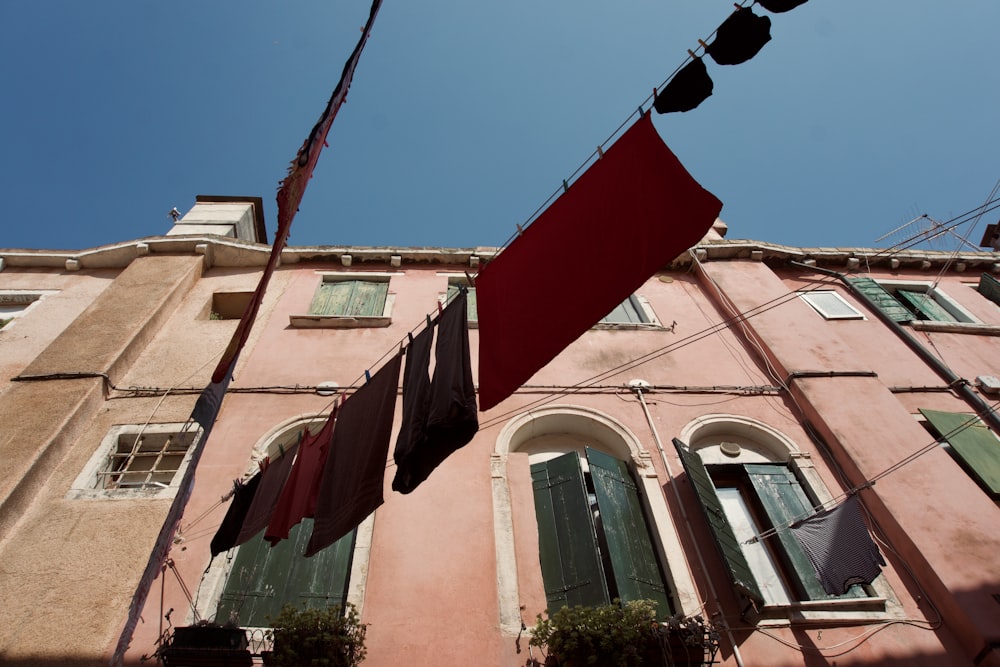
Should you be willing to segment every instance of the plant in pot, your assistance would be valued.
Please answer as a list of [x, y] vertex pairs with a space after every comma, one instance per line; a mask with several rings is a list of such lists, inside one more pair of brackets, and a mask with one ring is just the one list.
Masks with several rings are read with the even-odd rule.
[[530, 640], [531, 646], [544, 647], [547, 655], [546, 665], [565, 667], [584, 667], [590, 665], [624, 667], [643, 664], [656, 664], [643, 660], [652, 653], [658, 654], [657, 645], [655, 604], [648, 600], [636, 600], [622, 604], [616, 599], [612, 604], [592, 607], [564, 607], [545, 618], [539, 615]]
[[299, 609], [287, 604], [272, 621], [270, 635], [273, 647], [265, 659], [265, 664], [277, 667], [299, 667], [312, 666], [335, 667], [353, 667], [360, 664], [366, 655], [365, 640], [367, 625], [362, 623], [355, 607], [348, 604], [345, 610], [338, 606], [321, 609]]

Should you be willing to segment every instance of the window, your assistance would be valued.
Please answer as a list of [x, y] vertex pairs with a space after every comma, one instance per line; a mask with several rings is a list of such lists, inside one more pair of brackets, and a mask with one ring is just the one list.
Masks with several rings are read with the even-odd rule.
[[238, 548], [215, 614], [216, 623], [234, 622], [241, 627], [265, 627], [270, 625], [269, 618], [274, 618], [285, 604], [291, 604], [298, 608], [322, 608], [344, 604], [347, 598], [349, 578], [357, 530], [353, 531], [309, 559], [302, 556], [312, 532], [312, 519], [306, 519], [290, 531], [289, 539], [281, 541], [272, 548], [263, 538], [263, 532]]
[[20, 292], [5, 290], [0, 290], [0, 329], [2, 329], [11, 323], [15, 319], [24, 315], [33, 304], [39, 300], [49, 292]]
[[307, 315], [290, 315], [290, 326], [304, 328], [335, 328], [386, 327], [391, 323], [391, 311], [395, 296], [388, 291], [391, 274], [351, 273], [347, 274], [328, 274], [324, 276], [312, 299]]
[[799, 292], [799, 296], [827, 320], [838, 319], [864, 319], [864, 316], [835, 291], [829, 290], [812, 290], [807, 292]]
[[460, 286], [465, 286], [467, 290], [467, 318], [471, 326], [478, 323], [478, 313], [475, 287], [468, 285], [468, 280], [465, 278], [449, 278], [447, 291], [443, 303], [447, 305], [458, 293]]
[[241, 291], [237, 292], [214, 292], [210, 309], [209, 319], [214, 320], [224, 320], [241, 319], [248, 306], [253, 298], [254, 292]]
[[885, 314], [897, 322], [926, 321], [962, 323], [978, 323], [973, 316], [939, 290], [935, 289], [931, 282], [909, 281], [878, 281], [862, 277], [853, 277], [848, 279], [855, 288], [866, 296]]
[[636, 485], [625, 463], [588, 446], [582, 457], [575, 451], [530, 465], [539, 537], [539, 555], [548, 608], [554, 610], [564, 606], [609, 604], [615, 597], [624, 600], [649, 599], [656, 600], [660, 617], [668, 617], [672, 612], [670, 600], [643, 513]]
[[1000, 499], [1000, 441], [984, 423], [973, 415], [919, 409], [929, 424], [931, 433], [944, 444], [949, 452], [960, 464], [994, 500]]
[[68, 497], [75, 498], [151, 497], [156, 498], [173, 496], [188, 463], [190, 448], [202, 431], [197, 427], [186, 430], [186, 424], [149, 424], [144, 426], [134, 425], [115, 426], [103, 440], [101, 445], [74, 484]]
[[981, 274], [977, 290], [980, 293], [995, 304], [1000, 305], [1000, 281], [986, 273]]
[[645, 298], [637, 295], [631, 295], [626, 299], [595, 325], [595, 329], [660, 329], [660, 324], [648, 302]]
[[[886, 610], [886, 599], [891, 593], [880, 577], [870, 587], [857, 585], [841, 596], [831, 596], [824, 591], [806, 554], [787, 527], [795, 521], [809, 516], [820, 503], [813, 488], [803, 480], [800, 467], [788, 462], [767, 461], [774, 456], [757, 442], [737, 443], [720, 441], [716, 436], [715, 444], [692, 451], [678, 438], [674, 442], [689, 481], [716, 542], [732, 583], [745, 602], [744, 615], [755, 620], [766, 618], [797, 618], [810, 621], [843, 620]], [[772, 529], [775, 533], [760, 539], [753, 539]], [[819, 477], [810, 474], [809, 481]]]

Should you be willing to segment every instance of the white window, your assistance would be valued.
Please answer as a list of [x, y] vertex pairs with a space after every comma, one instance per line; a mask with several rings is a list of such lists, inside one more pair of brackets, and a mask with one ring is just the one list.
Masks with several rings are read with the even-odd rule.
[[391, 313], [396, 295], [389, 292], [390, 280], [393, 274], [387, 273], [368, 273], [353, 272], [323, 274], [309, 307], [308, 315], [290, 315], [290, 326], [300, 328], [347, 328], [388, 327], [391, 322]]
[[864, 319], [863, 314], [857, 310], [835, 291], [831, 290], [813, 290], [805, 292], [799, 292], [799, 296], [827, 320], [838, 319]]
[[605, 316], [593, 327], [596, 329], [660, 329], [661, 325], [647, 300], [641, 296], [632, 294]]
[[17, 318], [21, 317], [37, 302], [43, 297], [55, 291], [45, 291], [29, 292], [6, 290], [0, 290], [0, 329], [4, 328]]
[[196, 426], [185, 430], [185, 424], [169, 424], [121, 425], [112, 428], [75, 482], [67, 497], [74, 498], [137, 498], [141, 497], [166, 498], [174, 496], [190, 457], [192, 447], [202, 430]]

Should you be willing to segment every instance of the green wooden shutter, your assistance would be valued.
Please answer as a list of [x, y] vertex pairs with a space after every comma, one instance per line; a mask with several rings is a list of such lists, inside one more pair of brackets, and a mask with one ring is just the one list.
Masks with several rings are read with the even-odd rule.
[[312, 519], [305, 519], [290, 531], [289, 538], [280, 542], [272, 548], [263, 538], [263, 533], [244, 544], [238, 550], [216, 612], [216, 622], [224, 623], [234, 616], [242, 627], [267, 627], [284, 605], [290, 603], [297, 607], [319, 608], [345, 604], [355, 536], [353, 531], [308, 560], [302, 556], [311, 534]]
[[380, 282], [352, 281], [354, 289], [344, 315], [350, 317], [359, 317], [370, 316], [379, 317], [383, 315], [385, 302], [388, 291], [388, 282]]
[[867, 299], [869, 303], [880, 310], [894, 321], [899, 322], [908, 322], [914, 319], [913, 314], [875, 281], [869, 278], [859, 277], [848, 277], [848, 282]]
[[909, 303], [931, 321], [954, 322], [958, 320], [955, 317], [934, 300], [932, 296], [928, 294], [906, 290], [898, 290], [897, 293], [902, 299]]
[[321, 283], [315, 294], [308, 314], [327, 316], [340, 316], [345, 314], [354, 288], [355, 281], [340, 281], [334, 282], [326, 281]]
[[624, 602], [632, 600], [647, 599], [656, 601], [659, 618], [667, 618], [673, 614], [670, 601], [644, 516], [637, 488], [625, 463], [599, 451], [586, 449], [598, 507], [619, 597]]
[[970, 472], [988, 491], [993, 499], [1000, 498], [1000, 440], [977, 418], [972, 415], [919, 409], [923, 415], [941, 435]]
[[726, 516], [716, 493], [715, 487], [703, 463], [698, 455], [689, 451], [684, 443], [675, 438], [673, 441], [692, 487], [697, 495], [720, 552], [727, 565], [731, 579], [735, 587], [750, 599], [760, 604], [764, 604], [764, 599]]
[[531, 466], [536, 516], [538, 526], [540, 559], [548, 609], [553, 612], [564, 606], [596, 606], [610, 602], [585, 483], [578, 456], [574, 451], [554, 459]]
[[796, 538], [788, 529], [791, 523], [806, 518], [813, 513], [814, 507], [792, 471], [787, 466], [780, 464], [746, 464], [744, 467], [751, 483], [772, 525], [778, 528], [776, 538], [780, 543], [797, 579], [800, 598], [810, 600], [838, 597], [850, 598], [867, 596], [866, 591], [859, 585], [852, 586], [847, 593], [837, 597], [827, 594], [817, 578], [815, 570]]
[[[476, 291], [474, 287], [467, 287], [467, 318], [470, 322], [478, 320], [478, 316], [476, 295]], [[458, 292], [458, 285], [454, 284], [449, 284], [448, 286], [446, 302], [450, 303], [454, 299]]]
[[1000, 281], [986, 273], [982, 273], [978, 287], [978, 291], [995, 304], [1000, 305]]

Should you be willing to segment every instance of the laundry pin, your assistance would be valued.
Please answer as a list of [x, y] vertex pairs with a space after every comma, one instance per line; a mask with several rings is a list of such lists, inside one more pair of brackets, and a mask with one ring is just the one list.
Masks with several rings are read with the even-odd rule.
[[[604, 157], [604, 152], [602, 146], [598, 145], [597, 147], [597, 151], [599, 158], [600, 159]], [[654, 90], [654, 97], [655, 95], [655, 88]]]
[[562, 183], [564, 191], [564, 192], [568, 192], [569, 185], [566, 179], [563, 179]]
[[365, 379], [366, 385], [371, 379], [370, 372], [367, 368], [364, 372]]
[[706, 52], [707, 53], [708, 46], [705, 41], [699, 38], [698, 40], [697, 40], [700, 45]]

